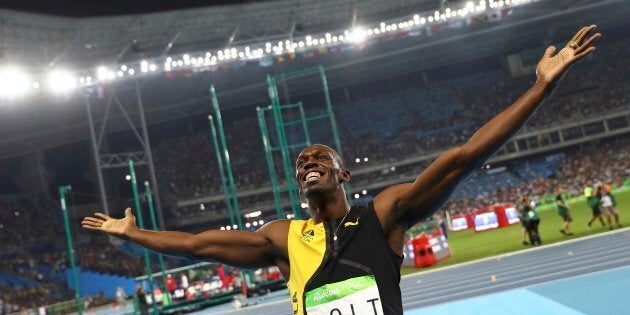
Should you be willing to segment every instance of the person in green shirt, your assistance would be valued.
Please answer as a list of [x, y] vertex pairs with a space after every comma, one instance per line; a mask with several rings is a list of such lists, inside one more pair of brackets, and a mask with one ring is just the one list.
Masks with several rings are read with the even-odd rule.
[[587, 224], [587, 229], [591, 230], [591, 226], [594, 221], [598, 219], [605, 228], [606, 225], [601, 215], [600, 201], [601, 197], [601, 186], [596, 185], [595, 187], [592, 186], [592, 182], [589, 181], [586, 186], [584, 190], [584, 194], [586, 198], [588, 206], [592, 209], [592, 217]]
[[574, 234], [570, 232], [570, 223], [572, 222], [572, 218], [570, 212], [569, 206], [565, 202], [562, 195], [565, 192], [561, 186], [557, 188], [556, 203], [559, 215], [563, 218], [563, 224], [560, 230], [560, 233], [569, 236]]
[[540, 245], [542, 244], [538, 229], [540, 223], [540, 219], [537, 214], [535, 210], [535, 202], [530, 200], [528, 196], [524, 195], [521, 198], [519, 209], [521, 221], [527, 232], [529, 236], [531, 246], [532, 245]]

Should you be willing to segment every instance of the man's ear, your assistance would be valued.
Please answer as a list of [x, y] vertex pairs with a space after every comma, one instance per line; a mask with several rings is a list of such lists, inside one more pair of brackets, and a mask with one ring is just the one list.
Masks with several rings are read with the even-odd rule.
[[350, 181], [351, 173], [349, 170], [345, 169], [341, 171], [339, 176], [341, 180], [342, 184], [344, 182], [348, 182]]

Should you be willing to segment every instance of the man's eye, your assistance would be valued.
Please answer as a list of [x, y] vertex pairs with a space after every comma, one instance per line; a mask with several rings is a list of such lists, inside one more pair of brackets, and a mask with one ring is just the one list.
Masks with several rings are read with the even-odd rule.
[[326, 158], [326, 156], [319, 156], [319, 160], [325, 160]]

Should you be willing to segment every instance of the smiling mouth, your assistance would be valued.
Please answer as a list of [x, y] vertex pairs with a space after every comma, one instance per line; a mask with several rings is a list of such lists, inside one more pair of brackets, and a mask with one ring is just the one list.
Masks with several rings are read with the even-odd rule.
[[317, 181], [323, 175], [316, 171], [312, 171], [308, 173], [307, 173], [305, 177], [304, 178], [304, 182], [308, 183]]

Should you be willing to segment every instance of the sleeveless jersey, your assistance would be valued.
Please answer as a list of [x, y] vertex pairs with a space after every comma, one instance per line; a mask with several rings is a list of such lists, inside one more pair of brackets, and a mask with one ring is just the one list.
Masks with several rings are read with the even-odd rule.
[[290, 275], [288, 285], [294, 315], [338, 314], [342, 315], [403, 314], [400, 287], [400, 268], [403, 258], [395, 253], [388, 244], [372, 203], [367, 206], [353, 206], [344, 220], [326, 221], [315, 225], [312, 219], [291, 221], [288, 237], [288, 250], [290, 266]]

